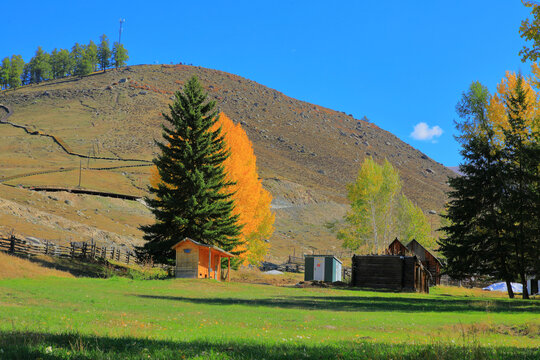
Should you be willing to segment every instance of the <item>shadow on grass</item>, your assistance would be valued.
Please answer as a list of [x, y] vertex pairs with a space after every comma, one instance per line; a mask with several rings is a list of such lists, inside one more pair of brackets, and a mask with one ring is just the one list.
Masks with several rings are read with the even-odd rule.
[[1, 331], [0, 336], [0, 358], [7, 360], [18, 359], [77, 359], [81, 360], [100, 359], [194, 359], [265, 359], [269, 360], [286, 359], [399, 359], [403, 360], [424, 359], [538, 359], [539, 350], [510, 347], [483, 347], [473, 344], [465, 346], [452, 346], [439, 343], [424, 345], [392, 344], [363, 342], [337, 342], [326, 345], [307, 343], [274, 343], [237, 340], [233, 341], [223, 340], [208, 341], [202, 340], [186, 341], [141, 339], [132, 337], [116, 337], [90, 336], [75, 334], [56, 334], [32, 332], [11, 332]]
[[67, 259], [55, 257], [47, 258], [49, 257], [33, 257], [31, 256], [26, 259], [41, 266], [62, 271], [67, 272], [77, 277], [81, 277], [102, 278], [106, 277], [105, 270], [105, 265], [96, 261], [92, 262], [79, 259]]
[[500, 313], [518, 313], [522, 312], [533, 313], [540, 313], [540, 303], [533, 301], [525, 301], [477, 300], [472, 300], [445, 298], [430, 298], [374, 296], [299, 296], [254, 299], [236, 298], [198, 298], [174, 296], [137, 294], [135, 296], [143, 298], [173, 301], [180, 301], [198, 304], [217, 305], [240, 305], [303, 309], [310, 310], [357, 311], [374, 312], [378, 311], [385, 312], [391, 311], [408, 312], [461, 312], [476, 311]]

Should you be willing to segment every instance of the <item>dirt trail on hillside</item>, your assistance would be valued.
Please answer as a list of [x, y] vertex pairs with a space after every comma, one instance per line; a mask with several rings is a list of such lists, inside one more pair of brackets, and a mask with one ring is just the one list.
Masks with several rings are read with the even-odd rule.
[[17, 128], [23, 129], [27, 134], [32, 135], [47, 137], [51, 138], [63, 151], [69, 155], [78, 157], [86, 159], [99, 160], [122, 161], [137, 162], [152, 163], [152, 160], [138, 159], [132, 159], [116, 157], [116, 158], [94, 156], [86, 155], [77, 153], [72, 150], [63, 140], [58, 137], [54, 135], [44, 133], [40, 131], [31, 129], [27, 126], [16, 124], [6, 120], [14, 113], [11, 109], [4, 105], [0, 104], [0, 107], [5, 109], [7, 112], [3, 119], [1, 119], [0, 123], [10, 125]]

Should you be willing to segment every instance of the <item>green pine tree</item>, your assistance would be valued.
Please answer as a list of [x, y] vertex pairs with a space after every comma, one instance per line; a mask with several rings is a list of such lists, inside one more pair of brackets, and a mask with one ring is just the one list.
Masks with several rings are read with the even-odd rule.
[[10, 63], [10, 68], [8, 76], [8, 86], [14, 89], [20, 87], [22, 82], [21, 77], [23, 73], [24, 69], [25, 63], [21, 55], [12, 55]]
[[86, 61], [88, 61], [89, 62], [91, 66], [92, 72], [97, 70], [98, 64], [98, 46], [91, 40], [87, 46], [86, 47], [85, 55]]
[[5, 57], [2, 61], [2, 63], [0, 69], [0, 88], [7, 89], [9, 85], [9, 77], [11, 65], [11, 61], [10, 61], [9, 57]]
[[71, 56], [71, 60], [73, 64], [73, 75], [78, 76], [82, 76], [87, 75], [91, 73], [93, 68], [90, 60], [86, 53], [86, 46], [82, 46], [77, 43], [73, 47], [70, 56]]
[[108, 38], [104, 33], [100, 38], [101, 41], [99, 46], [97, 55], [100, 68], [103, 72], [107, 71], [105, 70], [110, 67], [110, 60], [112, 52], [111, 52]]
[[237, 216], [231, 215], [234, 205], [228, 187], [233, 184], [226, 182], [223, 163], [229, 155], [220, 130], [212, 130], [213, 125], [218, 121], [218, 113], [215, 109], [215, 101], [207, 101], [207, 96], [195, 76], [187, 82], [184, 92], [176, 92], [174, 102], [170, 107], [170, 115], [163, 115], [169, 126], [163, 126], [163, 143], [158, 143], [161, 153], [154, 161], [163, 182], [155, 188], [149, 188], [154, 197], [146, 199], [156, 218], [155, 224], [141, 227], [145, 233], [144, 237], [148, 242], [140, 249], [138, 253], [152, 255], [155, 261], [162, 263], [170, 263], [174, 258], [171, 246], [187, 237], [199, 242], [217, 246], [231, 252], [239, 245], [239, 236], [241, 228], [237, 222]]
[[128, 52], [124, 47], [123, 45], [117, 42], [115, 42], [113, 47], [112, 54], [112, 62], [116, 69], [117, 68], [127, 65], [126, 64], [129, 59]]
[[527, 102], [527, 91], [523, 86], [524, 80], [521, 74], [517, 78], [517, 83], [514, 91], [510, 92], [505, 98], [508, 117], [509, 128], [504, 130], [505, 144], [503, 151], [505, 170], [506, 194], [504, 205], [504, 211], [506, 215], [505, 230], [512, 240], [513, 246], [511, 247], [516, 267], [515, 271], [523, 285], [523, 298], [528, 299], [526, 275], [531, 274], [536, 274], [539, 269], [535, 267], [538, 263], [540, 249], [539, 236], [540, 212], [539, 214], [540, 201], [539, 192], [540, 178], [539, 174], [540, 160], [539, 144], [540, 134], [531, 131], [528, 126], [539, 119], [528, 121], [525, 116], [528, 107], [532, 105]]
[[56, 79], [62, 78], [68, 76], [72, 71], [73, 67], [72, 60], [70, 57], [69, 51], [65, 49], [59, 49], [61, 50], [54, 49], [51, 55], [51, 70], [53, 78]]
[[44, 52], [41, 46], [39, 46], [34, 56], [29, 63], [29, 67], [30, 83], [39, 83], [50, 78], [51, 78], [51, 65], [50, 56], [48, 53]]
[[464, 175], [450, 178], [449, 183], [452, 189], [448, 195], [451, 200], [448, 204], [446, 217], [448, 224], [440, 229], [446, 234], [439, 242], [439, 250], [447, 260], [446, 272], [453, 277], [460, 279], [472, 276], [485, 275], [504, 280], [507, 284], [509, 297], [514, 297], [510, 284], [515, 278], [513, 269], [514, 263], [511, 253], [511, 240], [504, 228], [505, 217], [503, 205], [506, 194], [505, 187], [505, 169], [502, 153], [494, 144], [494, 135], [493, 124], [487, 119], [487, 106], [489, 94], [486, 88], [476, 81], [464, 95], [456, 108], [462, 122], [457, 122], [457, 127], [461, 134], [457, 137], [462, 145], [461, 153], [465, 161], [460, 167], [460, 172]]

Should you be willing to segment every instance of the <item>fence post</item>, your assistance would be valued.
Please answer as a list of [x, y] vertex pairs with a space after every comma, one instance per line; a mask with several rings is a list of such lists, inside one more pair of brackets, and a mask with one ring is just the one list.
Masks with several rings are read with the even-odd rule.
[[82, 248], [82, 258], [86, 258], [87, 250], [87, 244], [88, 243], [84, 242]]
[[130, 252], [127, 252], [126, 259], [127, 257], [127, 264], [129, 264], [130, 258]]
[[112, 259], [114, 260], [115, 250], [114, 246], [112, 249], [111, 258]]
[[120, 256], [121, 252], [119, 249], [117, 252], [117, 261], [120, 261]]
[[71, 246], [70, 252], [71, 258], [73, 258], [75, 253], [74, 249], [74, 245], [73, 242], [70, 242], [70, 246]]
[[15, 251], [15, 237], [12, 235], [11, 234], [10, 241], [10, 246], [9, 253], [13, 254]]

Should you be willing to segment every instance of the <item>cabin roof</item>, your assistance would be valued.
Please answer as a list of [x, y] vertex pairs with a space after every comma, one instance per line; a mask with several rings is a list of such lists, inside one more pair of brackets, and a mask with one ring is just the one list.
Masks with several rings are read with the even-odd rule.
[[395, 243], [396, 243], [403, 247], [404, 248], [409, 249], [397, 238], [391, 242], [388, 247], [390, 247]]
[[209, 248], [216, 251], [220, 253], [226, 257], [232, 257], [236, 256], [218, 247], [211, 245], [206, 245], [186, 237], [186, 238], [177, 243], [170, 248], [174, 250], [183, 243], [187, 241], [191, 242], [196, 245], [200, 247], [204, 247]]
[[405, 246], [409, 249], [410, 249], [409, 246], [414, 243], [415, 243], [423, 249], [428, 253], [440, 264], [442, 264], [441, 260], [430, 251], [418, 242], [417, 240], [413, 239]]

